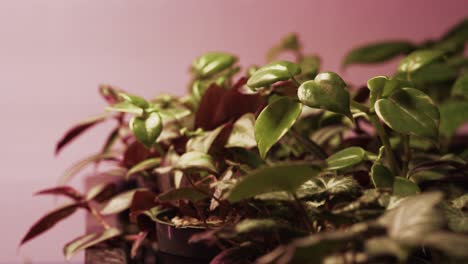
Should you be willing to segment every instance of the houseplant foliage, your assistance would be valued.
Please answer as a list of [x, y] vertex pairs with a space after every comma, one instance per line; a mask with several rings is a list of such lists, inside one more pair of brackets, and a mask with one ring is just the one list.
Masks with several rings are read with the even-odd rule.
[[[234, 55], [217, 52], [205, 54], [194, 61], [192, 67], [193, 78], [187, 96], [179, 97], [164, 95], [148, 100], [110, 86], [100, 86], [100, 93], [109, 105], [104, 115], [83, 121], [67, 132], [57, 145], [57, 153], [75, 138], [97, 124], [112, 121], [116, 124], [98, 153], [82, 160], [65, 172], [58, 186], [37, 193], [69, 197], [71, 202], [48, 213], [35, 223], [22, 240], [21, 245], [46, 231], [79, 209], [88, 210], [102, 226], [102, 230], [75, 238], [63, 247], [67, 259], [77, 252], [104, 241], [121, 239], [133, 243], [132, 257], [138, 256], [139, 248], [150, 248], [158, 235], [154, 224], [159, 221], [178, 229], [195, 227], [199, 230], [186, 242], [216, 245], [218, 253], [210, 263], [465, 263], [468, 259], [468, 148], [468, 138], [459, 128], [468, 121], [468, 60], [463, 54], [468, 36], [468, 20], [464, 20], [439, 38], [422, 43], [403, 41], [389, 41], [369, 44], [352, 50], [345, 56], [343, 66], [382, 63], [399, 56], [400, 61], [394, 75], [371, 77], [363, 87], [353, 87], [336, 73], [321, 70], [319, 56], [304, 53], [296, 34], [286, 36], [268, 52], [269, 63], [262, 67], [254, 66], [242, 71]], [[107, 164], [98, 172], [115, 177], [114, 181], [100, 183], [83, 194], [66, 184], [70, 178], [90, 164]], [[120, 224], [112, 227], [103, 216], [120, 214]], [[295, 61], [279, 60], [284, 53], [293, 54]]]

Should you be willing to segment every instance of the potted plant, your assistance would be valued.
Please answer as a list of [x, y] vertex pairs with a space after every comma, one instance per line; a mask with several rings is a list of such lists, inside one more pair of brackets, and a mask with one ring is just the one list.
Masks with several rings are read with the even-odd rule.
[[[67, 132], [57, 145], [57, 153], [75, 138], [97, 124], [108, 121], [117, 123], [99, 152], [79, 162], [66, 171], [58, 186], [38, 192], [69, 197], [71, 202], [48, 213], [33, 225], [22, 240], [22, 244], [41, 234], [79, 209], [86, 209], [102, 229], [79, 237], [63, 246], [67, 260], [77, 252], [107, 241], [125, 241], [132, 258], [143, 261], [143, 255], [157, 256], [166, 263], [465, 263], [468, 259], [468, 164], [468, 142], [465, 130], [458, 129], [468, 120], [468, 60], [463, 54], [468, 36], [468, 20], [464, 20], [439, 38], [422, 43], [403, 41], [389, 41], [374, 43], [353, 49], [345, 57], [343, 66], [381, 63], [403, 55], [394, 76], [374, 76], [362, 87], [352, 86], [334, 72], [320, 71], [320, 57], [304, 53], [296, 34], [287, 35], [267, 53], [270, 63], [261, 67], [253, 66], [242, 72], [234, 55], [218, 52], [207, 53], [193, 61], [192, 69], [193, 77], [187, 97], [164, 95], [148, 100], [111, 86], [100, 86], [100, 93], [108, 103], [107, 112], [103, 115], [83, 121]], [[114, 180], [97, 184], [83, 194], [66, 185], [69, 179], [90, 164], [105, 164], [98, 173], [112, 176]], [[278, 60], [284, 53], [292, 53], [296, 61]], [[113, 214], [120, 221], [112, 226], [105, 218]]]

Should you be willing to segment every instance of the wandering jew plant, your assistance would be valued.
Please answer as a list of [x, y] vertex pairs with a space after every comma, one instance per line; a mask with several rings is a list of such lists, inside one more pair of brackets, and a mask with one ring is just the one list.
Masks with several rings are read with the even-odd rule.
[[[158, 242], [161, 250], [165, 247], [155, 223], [162, 223], [180, 230], [192, 228], [199, 230], [190, 237], [190, 243], [204, 243], [216, 248], [216, 255], [205, 263], [468, 263], [468, 135], [462, 125], [468, 121], [468, 59], [463, 55], [468, 37], [468, 20], [464, 20], [441, 37], [424, 42], [392, 41], [374, 43], [353, 49], [344, 57], [343, 68], [358, 64], [377, 64], [402, 56], [394, 75], [371, 77], [364, 86], [354, 86], [333, 72], [320, 70], [320, 57], [304, 52], [296, 34], [288, 35], [268, 52], [269, 63], [261, 67], [253, 66], [244, 71], [238, 66], [238, 58], [228, 53], [212, 52], [197, 58], [192, 65], [192, 78], [188, 95], [181, 97], [162, 95], [148, 100], [111, 86], [100, 86], [100, 93], [108, 104], [106, 114], [80, 122], [65, 134], [56, 147], [57, 154], [76, 137], [99, 123], [112, 120], [115, 125], [99, 152], [78, 162], [64, 173], [59, 186], [36, 193], [69, 197], [70, 202], [46, 214], [33, 225], [22, 240], [23, 244], [52, 228], [55, 224], [81, 209], [87, 210], [103, 228], [99, 231], [85, 234], [72, 240], [63, 247], [67, 260], [77, 252], [102, 242], [121, 240], [132, 244], [131, 256], [136, 259]], [[65, 184], [77, 173], [91, 164], [106, 164], [97, 173], [112, 176], [113, 180], [99, 184], [82, 193]], [[293, 54], [295, 61], [278, 60], [285, 53]], [[108, 215], [118, 215], [118, 224], [110, 225]]]

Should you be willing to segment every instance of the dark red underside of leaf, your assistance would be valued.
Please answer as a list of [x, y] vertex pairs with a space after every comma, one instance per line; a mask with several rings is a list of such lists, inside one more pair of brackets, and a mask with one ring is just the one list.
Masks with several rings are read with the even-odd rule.
[[61, 150], [74, 139], [87, 130], [92, 127], [99, 123], [103, 122], [107, 118], [103, 117], [102, 118], [98, 118], [90, 122], [86, 122], [81, 124], [79, 124], [73, 127], [68, 131], [67, 131], [63, 137], [57, 144], [55, 150], [55, 154], [58, 155]]
[[51, 212], [47, 214], [37, 221], [29, 230], [22, 240], [21, 239], [20, 245], [22, 245], [28, 241], [38, 236], [51, 228], [60, 221], [64, 219], [69, 216], [75, 212], [77, 208], [82, 205], [77, 203], [68, 205], [58, 208]]
[[195, 126], [207, 130], [211, 130], [229, 121], [234, 121], [246, 113], [257, 113], [265, 104], [264, 100], [259, 94], [243, 94], [238, 90], [246, 83], [247, 79], [242, 77], [231, 89], [225, 89], [213, 84], [209, 87], [202, 98], [197, 112], [195, 118]]
[[77, 190], [72, 187], [68, 186], [57, 186], [59, 187], [55, 187], [39, 191], [34, 195], [42, 195], [46, 194], [59, 195], [65, 196], [70, 198], [76, 201], [83, 199], [83, 197]]
[[123, 164], [126, 168], [130, 168], [143, 161], [153, 156], [157, 156], [154, 153], [147, 149], [144, 145], [137, 141], [135, 141], [129, 145], [124, 154], [123, 160]]

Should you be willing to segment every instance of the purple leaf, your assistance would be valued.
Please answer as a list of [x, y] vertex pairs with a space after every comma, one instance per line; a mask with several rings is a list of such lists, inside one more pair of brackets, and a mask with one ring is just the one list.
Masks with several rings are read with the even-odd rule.
[[34, 195], [38, 195], [50, 194], [55, 195], [62, 195], [70, 198], [76, 201], [79, 201], [83, 199], [83, 195], [77, 191], [77, 190], [72, 187], [68, 186], [58, 186], [56, 187], [50, 188], [39, 191]]
[[77, 124], [68, 131], [65, 134], [60, 141], [59, 141], [56, 146], [55, 153], [57, 156], [61, 150], [69, 143], [81, 134], [90, 128], [97, 124], [102, 122], [107, 119], [108, 115], [102, 115], [94, 117], [93, 117], [83, 121]]
[[81, 236], [71, 241], [64, 246], [63, 252], [67, 260], [70, 260], [71, 257], [78, 252], [85, 249], [120, 235], [121, 231], [115, 228], [110, 228], [98, 233], [92, 233]]

